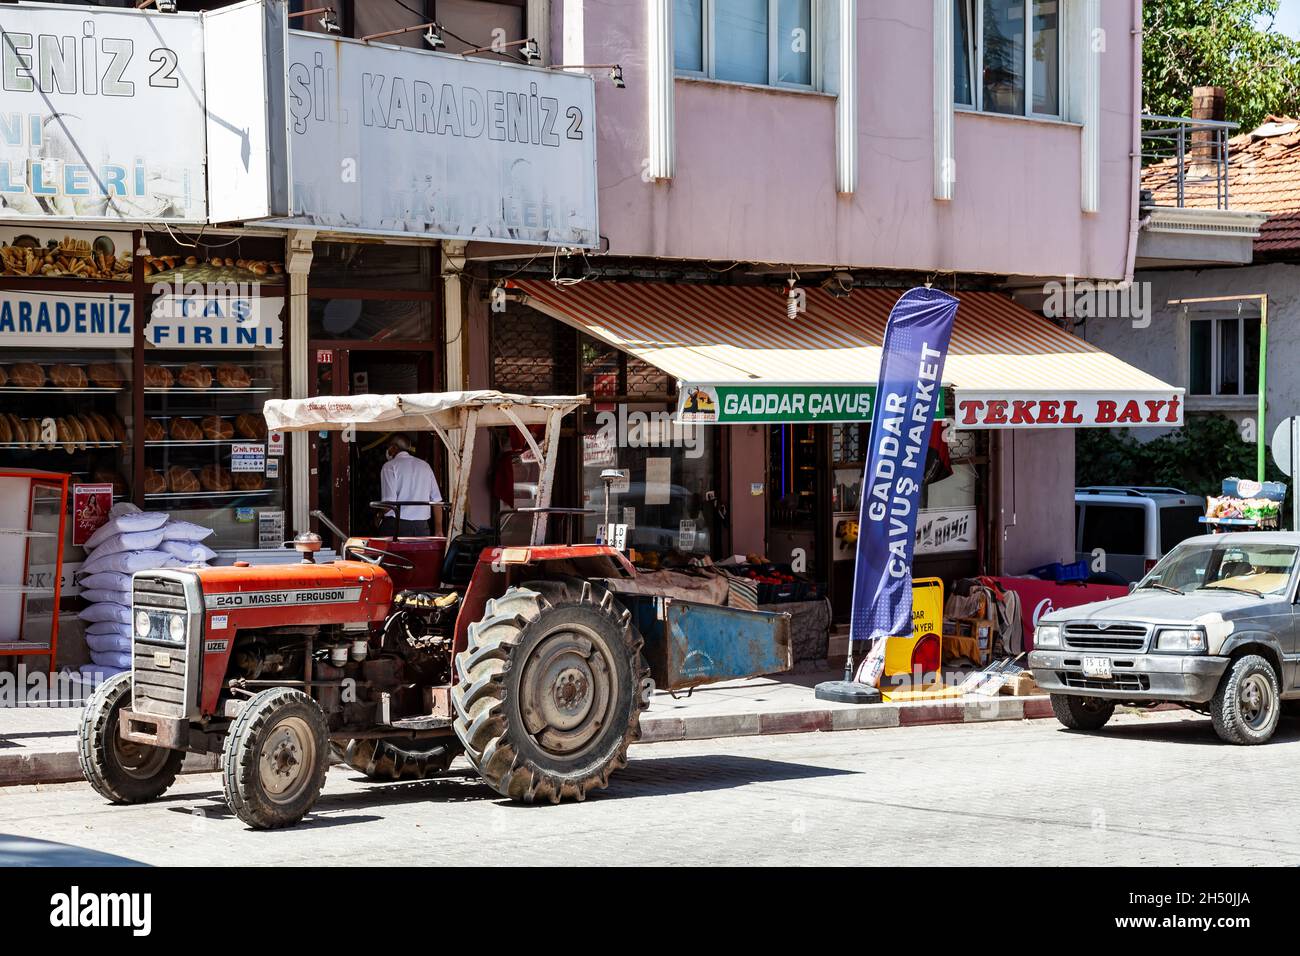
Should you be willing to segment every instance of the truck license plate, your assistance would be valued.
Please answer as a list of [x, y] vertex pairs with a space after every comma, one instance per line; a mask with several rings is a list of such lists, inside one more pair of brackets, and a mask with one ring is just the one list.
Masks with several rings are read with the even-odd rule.
[[1112, 679], [1111, 659], [1107, 657], [1083, 657], [1082, 662], [1084, 677], [1102, 679]]

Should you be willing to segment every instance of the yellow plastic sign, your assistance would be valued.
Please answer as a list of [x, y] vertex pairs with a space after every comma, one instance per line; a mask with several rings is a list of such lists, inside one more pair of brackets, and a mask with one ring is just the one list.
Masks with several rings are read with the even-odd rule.
[[912, 669], [912, 656], [915, 648], [921, 639], [931, 634], [941, 637], [944, 600], [944, 585], [940, 578], [913, 579], [913, 633], [910, 638], [902, 637], [891, 637], [887, 641], [883, 676], [910, 674]]

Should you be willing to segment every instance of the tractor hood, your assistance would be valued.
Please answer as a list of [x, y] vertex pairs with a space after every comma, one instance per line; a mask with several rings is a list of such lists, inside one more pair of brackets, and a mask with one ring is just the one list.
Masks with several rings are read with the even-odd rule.
[[200, 581], [205, 611], [284, 609], [290, 617], [301, 617], [303, 623], [318, 623], [317, 618], [336, 622], [381, 619], [390, 601], [393, 590], [392, 581], [384, 570], [362, 561], [338, 561], [329, 563], [294, 563], [248, 566], [225, 566], [191, 570]]

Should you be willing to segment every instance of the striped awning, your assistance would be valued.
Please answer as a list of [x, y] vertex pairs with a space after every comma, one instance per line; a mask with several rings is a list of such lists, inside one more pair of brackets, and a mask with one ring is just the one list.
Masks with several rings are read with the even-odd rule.
[[[859, 397], [876, 383], [886, 322], [901, 290], [858, 288], [839, 298], [818, 287], [803, 289], [805, 310], [789, 319], [784, 289], [752, 286], [713, 286], [648, 282], [593, 281], [557, 286], [545, 280], [513, 280], [510, 285], [524, 294], [526, 304], [652, 364], [678, 379], [684, 420], [734, 421], [859, 420], [869, 417], [870, 401]], [[957, 426], [977, 428], [1011, 427], [1170, 426], [1182, 424], [1182, 390], [1135, 368], [996, 292], [963, 292], [960, 301], [943, 382], [954, 390]], [[822, 414], [791, 414], [789, 394], [821, 392], [811, 399]], [[694, 416], [684, 407], [693, 393], [706, 413]], [[728, 416], [720, 406], [728, 403], [749, 413]], [[717, 417], [706, 411], [716, 405]]]

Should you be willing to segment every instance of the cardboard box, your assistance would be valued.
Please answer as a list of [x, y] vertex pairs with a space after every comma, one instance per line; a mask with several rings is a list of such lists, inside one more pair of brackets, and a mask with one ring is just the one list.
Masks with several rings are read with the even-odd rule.
[[1044, 693], [1035, 682], [1031, 673], [1026, 670], [1007, 677], [1001, 689], [1001, 694], [1013, 696], [1024, 696], [1039, 695]]

